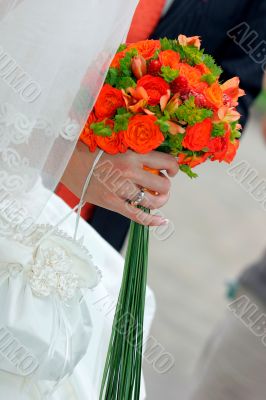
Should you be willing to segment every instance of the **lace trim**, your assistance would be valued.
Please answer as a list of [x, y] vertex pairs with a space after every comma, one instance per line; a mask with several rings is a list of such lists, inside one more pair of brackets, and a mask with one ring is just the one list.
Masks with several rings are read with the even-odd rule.
[[[41, 297], [46, 297], [55, 293], [61, 300], [66, 301], [72, 299], [75, 295], [78, 289], [89, 287], [95, 287], [101, 279], [102, 275], [100, 269], [93, 263], [91, 254], [81, 241], [76, 241], [64, 231], [57, 229], [42, 243], [38, 245], [39, 240], [46, 234], [52, 230], [54, 226], [48, 225], [35, 225], [35, 231], [29, 236], [21, 236], [18, 242], [30, 248], [35, 249], [31, 263], [23, 266], [19, 263], [15, 264], [9, 264], [6, 266], [9, 276], [14, 276], [22, 272], [26, 274], [30, 286], [34, 294]], [[82, 278], [79, 273], [80, 271], [78, 264], [81, 264], [84, 273]]]

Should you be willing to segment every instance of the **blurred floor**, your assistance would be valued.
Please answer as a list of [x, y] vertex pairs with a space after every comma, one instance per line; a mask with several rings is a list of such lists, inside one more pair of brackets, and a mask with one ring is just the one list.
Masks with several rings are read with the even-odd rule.
[[[163, 211], [166, 216], [174, 222], [176, 231], [167, 241], [159, 242], [152, 234], [151, 241], [149, 283], [155, 292], [157, 300], [157, 312], [152, 334], [163, 347], [174, 356], [176, 362], [174, 368], [169, 373], [159, 374], [145, 361], [145, 366], [148, 400], [183, 400], [183, 390], [189, 382], [195, 364], [205, 342], [216, 323], [223, 315], [227, 302], [225, 296], [225, 282], [236, 276], [241, 269], [257, 259], [266, 247], [266, 234], [265, 229], [266, 213], [252, 197], [227, 174], [229, 166], [214, 163], [201, 166], [197, 170], [200, 176], [197, 180], [191, 181], [181, 172], [173, 184], [170, 201]], [[266, 179], [266, 147], [261, 137], [259, 125], [253, 117], [245, 133], [235, 164], [242, 160], [248, 161], [257, 171], [260, 179]]]

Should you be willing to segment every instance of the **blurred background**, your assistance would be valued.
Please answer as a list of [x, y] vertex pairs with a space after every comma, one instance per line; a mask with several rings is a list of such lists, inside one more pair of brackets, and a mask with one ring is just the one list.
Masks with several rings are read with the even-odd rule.
[[237, 157], [231, 166], [213, 163], [210, 169], [208, 164], [198, 167], [199, 178], [192, 181], [181, 173], [173, 183], [170, 201], [163, 210], [164, 214], [174, 223], [175, 231], [167, 241], [160, 241], [151, 234], [151, 241], [149, 283], [156, 295], [157, 303], [157, 311], [151, 334], [161, 346], [175, 358], [175, 364], [171, 370], [162, 374], [158, 373], [150, 362], [144, 362], [148, 396], [148, 400], [160, 400], [164, 397], [168, 400], [181, 399], [190, 383], [197, 362], [207, 340], [223, 317], [227, 306], [230, 302], [226, 295], [228, 282], [235, 279], [242, 270], [257, 260], [265, 250], [266, 238], [266, 211], [227, 171], [244, 160], [258, 173], [258, 180], [266, 179], [266, 149], [263, 133], [262, 113], [266, 108], [266, 93], [263, 92], [253, 108], [250, 120], [243, 136]]
[[[231, 301], [227, 295], [233, 295], [234, 283], [247, 267], [256, 264], [266, 250], [266, 209], [251, 193], [260, 182], [266, 182], [266, 77], [262, 86], [263, 73], [266, 69], [266, 0], [261, 0], [187, 0], [140, 0], [127, 39], [128, 43], [150, 38], [157, 39], [162, 37], [175, 38], [181, 33], [189, 36], [200, 35], [203, 47], [223, 68], [223, 81], [239, 75], [242, 87], [246, 92], [246, 96], [240, 99], [239, 109], [242, 123], [245, 127], [239, 151], [232, 165], [208, 163], [196, 168], [199, 178], [192, 181], [181, 172], [173, 183], [169, 202], [162, 212], [174, 228], [173, 234], [166, 240], [160, 240], [160, 235], [151, 234], [149, 269], [149, 284], [155, 293], [157, 304], [156, 314], [144, 363], [148, 400], [175, 399], [189, 400], [185, 391], [197, 381], [195, 370], [198, 360], [214, 332], [217, 346], [209, 346], [200, 368], [204, 369], [208, 363], [206, 355], [213, 354], [213, 362], [206, 368], [201, 387], [190, 400], [265, 400], [266, 384], [266, 349], [247, 326], [238, 327], [234, 316], [219, 326]], [[90, 205], [85, 217], [97, 231], [119, 251], [127, 234], [129, 221], [119, 215]], [[261, 315], [266, 315], [266, 255], [260, 268], [256, 266], [241, 284], [247, 297], [254, 295], [255, 304], [261, 304]], [[230, 170], [242, 163], [253, 173], [253, 183], [249, 180], [237, 181]], [[176, 361], [170, 370], [163, 372], [156, 360], [161, 353]], [[242, 370], [243, 364], [247, 366], [247, 371]], [[217, 366], [216, 375], [211, 373]], [[220, 354], [224, 354], [223, 365]], [[260, 96], [253, 102], [262, 89]]]

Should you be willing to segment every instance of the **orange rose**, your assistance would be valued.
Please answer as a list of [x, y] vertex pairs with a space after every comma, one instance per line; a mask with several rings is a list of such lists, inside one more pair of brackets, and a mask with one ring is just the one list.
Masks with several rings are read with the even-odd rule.
[[139, 54], [143, 56], [146, 60], [152, 58], [157, 50], [159, 50], [161, 46], [160, 45], [160, 41], [158, 40], [142, 40], [144, 41], [139, 41], [139, 42], [128, 45], [128, 50], [135, 49], [137, 49]]
[[177, 69], [179, 65], [180, 57], [180, 55], [176, 52], [172, 50], [166, 50], [159, 53], [159, 60], [163, 66], [168, 66], [172, 68], [173, 69]]
[[196, 65], [195, 64], [195, 68], [199, 70], [203, 76], [205, 74], [210, 74], [211, 72], [209, 68], [203, 63], [201, 63]]
[[116, 54], [114, 57], [110, 66], [112, 68], [120, 68], [120, 60], [125, 57], [126, 53], [126, 50], [122, 50], [121, 52], [117, 53]]
[[188, 149], [194, 151], [199, 151], [206, 147], [207, 147], [208, 144], [210, 139], [212, 127], [212, 123], [210, 118], [206, 118], [203, 122], [196, 123], [195, 125], [187, 127], [186, 132], [186, 134], [183, 140], [183, 146]]
[[96, 118], [94, 113], [92, 111], [86, 123], [80, 136], [80, 140], [85, 144], [86, 144], [91, 152], [95, 152], [95, 151], [97, 147], [96, 137], [91, 128], [90, 129], [90, 125], [96, 121]]
[[159, 104], [160, 102], [161, 97], [167, 95], [167, 93], [170, 88], [168, 84], [165, 80], [160, 77], [155, 77], [151, 75], [144, 75], [137, 83], [137, 88], [141, 87], [145, 89], [149, 97], [148, 102], [148, 104], [153, 106]]
[[201, 156], [197, 155], [189, 156], [185, 154], [181, 153], [178, 157], [178, 161], [179, 165], [187, 165], [191, 168], [193, 168], [200, 164], [204, 163], [207, 159], [209, 154], [205, 153]]
[[202, 84], [201, 79], [201, 73], [197, 68], [193, 67], [188, 64], [184, 63], [179, 63], [178, 68], [177, 68], [179, 71], [179, 77], [181, 76], [187, 79], [188, 82], [190, 87], [195, 88], [200, 84]]
[[219, 109], [223, 104], [223, 93], [221, 88], [218, 82], [217, 81], [203, 91], [205, 92], [203, 92], [207, 101], [209, 107], [216, 109]]
[[156, 125], [157, 117], [150, 115], [137, 115], [130, 118], [127, 131], [124, 132], [124, 141], [130, 148], [138, 153], [144, 154], [149, 152], [157, 148], [164, 140], [164, 136], [160, 130], [158, 125]]
[[96, 117], [100, 119], [109, 118], [115, 115], [117, 108], [122, 107], [125, 105], [122, 93], [121, 91], [115, 88], [108, 84], [105, 84], [102, 89], [96, 102], [95, 107], [95, 111]]
[[[120, 152], [123, 153], [127, 150], [127, 146], [124, 142], [124, 137], [123, 132], [113, 132], [111, 136], [104, 136], [106, 137], [95, 135], [97, 145], [103, 150], [107, 153], [112, 155], [116, 154]], [[113, 130], [114, 123], [112, 120], [108, 120], [104, 123], [110, 126]]]

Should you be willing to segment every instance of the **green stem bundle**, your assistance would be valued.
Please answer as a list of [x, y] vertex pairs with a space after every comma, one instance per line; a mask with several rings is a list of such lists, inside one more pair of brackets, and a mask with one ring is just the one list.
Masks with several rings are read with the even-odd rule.
[[128, 247], [126, 257], [122, 282], [114, 319], [112, 330], [103, 377], [100, 396], [100, 400], [139, 400], [140, 390], [142, 359], [143, 335], [143, 329], [147, 276], [148, 260], [149, 228], [131, 221]]

